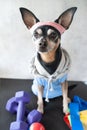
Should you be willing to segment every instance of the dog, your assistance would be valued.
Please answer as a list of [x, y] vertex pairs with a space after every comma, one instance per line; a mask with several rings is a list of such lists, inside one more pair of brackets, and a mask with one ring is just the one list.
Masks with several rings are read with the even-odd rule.
[[49, 102], [49, 99], [51, 99], [62, 95], [63, 97], [63, 111], [66, 115], [68, 111], [68, 103], [70, 102], [70, 98], [68, 98], [68, 88], [67, 75], [70, 68], [70, 57], [66, 50], [61, 47], [61, 37], [64, 32], [68, 29], [73, 19], [73, 17], [77, 9], [77, 7], [73, 7], [68, 9], [61, 14], [54, 22], [48, 22], [50, 21], [44, 22], [40, 22], [40, 20], [29, 10], [25, 8], [21, 7], [20, 10], [22, 18], [24, 23], [32, 34], [32, 39], [36, 48], [36, 53], [31, 62], [31, 71], [34, 75], [33, 85], [32, 86], [32, 90], [35, 95], [37, 95], [37, 103], [38, 105], [37, 110], [42, 113], [44, 113], [43, 97], [44, 99], [45, 97], [47, 102]]

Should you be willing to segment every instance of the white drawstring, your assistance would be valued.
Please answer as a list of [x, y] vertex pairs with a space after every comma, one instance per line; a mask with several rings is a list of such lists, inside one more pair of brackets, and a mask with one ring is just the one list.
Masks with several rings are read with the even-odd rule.
[[53, 91], [52, 82], [52, 77], [50, 76], [48, 80], [48, 85], [47, 90], [46, 97], [45, 101], [48, 102], [49, 102], [48, 96], [49, 90], [52, 91]]

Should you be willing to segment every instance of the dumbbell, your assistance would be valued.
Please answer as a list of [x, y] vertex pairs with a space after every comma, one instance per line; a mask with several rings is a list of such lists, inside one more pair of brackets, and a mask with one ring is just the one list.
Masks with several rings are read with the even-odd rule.
[[[13, 114], [15, 114], [17, 111], [18, 106], [18, 102], [17, 102], [15, 97], [13, 97], [7, 101], [6, 106], [6, 110]], [[25, 115], [27, 116], [29, 112], [29, 110], [27, 109], [25, 109]], [[29, 101], [27, 103], [31, 100], [29, 98]]]
[[[23, 91], [16, 92], [15, 97], [14, 97], [11, 99], [11, 102], [13, 100], [13, 102], [10, 103], [10, 107], [9, 107], [12, 113], [14, 113], [16, 109], [16, 112], [17, 112], [16, 121], [11, 123], [11, 125], [10, 125], [10, 130], [27, 130], [28, 129], [28, 124], [22, 120], [24, 120], [24, 115], [25, 115], [25, 105], [27, 103], [30, 101], [30, 97], [29, 94]], [[6, 108], [7, 108], [7, 106], [9, 106], [9, 105], [6, 105]], [[9, 103], [6, 103], [9, 104]]]
[[6, 110], [13, 114], [17, 112], [18, 102], [17, 104], [16, 99], [17, 98], [13, 97], [12, 98], [8, 100], [6, 106]]
[[41, 113], [35, 109], [33, 110], [28, 114], [27, 119], [27, 120], [29, 124], [30, 125], [35, 122], [40, 122], [40, 121], [42, 117], [42, 113]]

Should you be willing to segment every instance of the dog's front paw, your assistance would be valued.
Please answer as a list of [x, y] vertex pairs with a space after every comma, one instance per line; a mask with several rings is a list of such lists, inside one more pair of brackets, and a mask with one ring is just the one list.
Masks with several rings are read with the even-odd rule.
[[68, 106], [67, 105], [63, 107], [63, 112], [64, 114], [68, 114], [69, 112]]
[[41, 102], [36, 103], [38, 104], [37, 111], [38, 111], [43, 114], [44, 112], [43, 103]]
[[72, 100], [68, 97], [67, 96], [67, 100], [63, 100], [63, 112], [66, 114], [70, 113], [69, 112], [68, 103], [72, 102], [70, 101]]

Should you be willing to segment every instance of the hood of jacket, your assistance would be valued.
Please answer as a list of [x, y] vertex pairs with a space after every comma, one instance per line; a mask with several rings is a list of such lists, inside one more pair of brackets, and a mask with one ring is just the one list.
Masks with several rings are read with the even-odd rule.
[[32, 73], [34, 77], [42, 77], [48, 79], [56, 80], [56, 79], [60, 78], [66, 74], [67, 74], [70, 68], [71, 62], [69, 55], [65, 50], [61, 48], [62, 52], [62, 55], [61, 60], [55, 72], [51, 75], [47, 72], [45, 68], [42, 66], [37, 57], [37, 54], [33, 57], [31, 61], [30, 66], [31, 73]]

